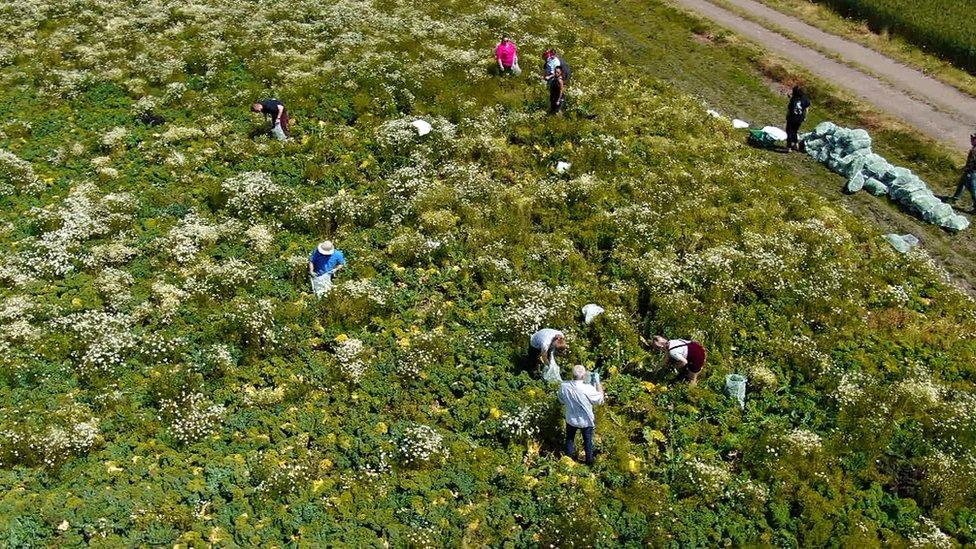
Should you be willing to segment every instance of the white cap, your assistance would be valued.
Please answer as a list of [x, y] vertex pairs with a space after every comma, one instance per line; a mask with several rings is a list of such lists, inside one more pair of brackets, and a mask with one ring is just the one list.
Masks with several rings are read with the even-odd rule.
[[320, 243], [317, 248], [320, 253], [324, 255], [330, 255], [334, 253], [335, 249], [332, 241], [327, 240]]

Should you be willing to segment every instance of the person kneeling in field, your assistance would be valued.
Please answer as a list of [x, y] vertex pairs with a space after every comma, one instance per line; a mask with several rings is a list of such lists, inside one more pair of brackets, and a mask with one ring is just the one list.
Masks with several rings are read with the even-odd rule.
[[324, 241], [318, 245], [309, 258], [309, 272], [312, 290], [315, 295], [320, 298], [333, 287], [332, 279], [334, 274], [345, 266], [345, 259], [342, 251], [336, 249], [331, 241]]
[[541, 368], [542, 379], [553, 383], [562, 381], [559, 367], [556, 361], [556, 354], [565, 354], [569, 349], [563, 332], [549, 328], [545, 328], [538, 331], [531, 336], [528, 354], [528, 362], [532, 368]]
[[706, 358], [706, 351], [700, 342], [680, 339], [670, 340], [663, 336], [654, 336], [653, 346], [656, 350], [665, 352], [661, 366], [667, 366], [669, 363], [685, 370], [687, 379], [692, 386], [697, 384], [698, 377], [703, 368]]
[[587, 372], [584, 366], [576, 365], [573, 369], [573, 380], [564, 382], [560, 385], [559, 394], [559, 400], [564, 404], [565, 410], [566, 433], [565, 442], [567, 455], [575, 459], [576, 455], [575, 439], [577, 430], [582, 431], [586, 465], [592, 465], [594, 452], [593, 439], [595, 424], [594, 405], [604, 404], [605, 394], [602, 384], [598, 382], [595, 387], [583, 381], [587, 378]]

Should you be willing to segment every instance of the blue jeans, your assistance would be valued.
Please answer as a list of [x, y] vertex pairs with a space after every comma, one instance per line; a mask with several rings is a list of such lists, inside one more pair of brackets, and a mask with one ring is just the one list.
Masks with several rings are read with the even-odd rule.
[[952, 198], [954, 200], [958, 200], [962, 195], [964, 190], [968, 190], [973, 200], [973, 205], [976, 209], [976, 173], [968, 173], [964, 173], [958, 184], [955, 192]]
[[585, 463], [590, 466], [593, 462], [593, 439], [594, 427], [576, 427], [566, 424], [566, 453], [571, 457], [575, 457], [576, 453], [575, 439], [577, 430], [582, 431], [585, 455]]

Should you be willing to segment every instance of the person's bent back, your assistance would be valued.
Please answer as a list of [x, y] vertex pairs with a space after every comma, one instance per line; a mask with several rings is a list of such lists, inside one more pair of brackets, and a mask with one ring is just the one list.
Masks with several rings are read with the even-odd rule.
[[539, 371], [543, 379], [550, 382], [558, 382], [562, 380], [560, 370], [556, 360], [556, 354], [566, 354], [568, 347], [563, 332], [549, 328], [543, 328], [533, 334], [530, 338], [527, 363], [530, 373]]
[[286, 141], [290, 136], [290, 120], [289, 115], [283, 103], [277, 99], [272, 98], [257, 102], [252, 105], [251, 111], [255, 113], [260, 113], [270, 120], [271, 124], [270, 132], [274, 137], [280, 141]]

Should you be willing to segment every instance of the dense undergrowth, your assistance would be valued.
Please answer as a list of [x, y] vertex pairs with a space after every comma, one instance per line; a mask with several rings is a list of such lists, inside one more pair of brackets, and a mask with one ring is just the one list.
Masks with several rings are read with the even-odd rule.
[[[976, 542], [974, 435], [976, 431], [976, 309], [921, 252], [901, 257], [871, 229], [807, 191], [794, 176], [773, 167], [694, 101], [614, 60], [614, 43], [578, 27], [549, 3], [512, 2], [485, 9], [463, 2], [78, 2], [20, 3], [2, 32], [1, 279], [0, 519], [5, 545], [143, 544], [455, 546], [459, 544], [860, 545]], [[591, 471], [559, 455], [560, 413], [551, 387], [516, 368], [529, 333], [542, 325], [566, 329], [572, 349], [567, 360], [602, 368], [610, 401], [598, 416], [598, 463]], [[490, 49], [502, 29], [516, 37], [528, 69], [535, 53], [554, 43], [574, 65], [568, 113], [546, 117], [544, 87], [530, 76], [503, 79], [491, 75]], [[710, 364], [701, 386], [690, 389], [657, 370], [646, 340], [658, 331], [702, 339], [710, 349]], [[305, 260], [315, 243], [328, 236], [345, 251], [350, 265], [325, 301], [308, 293]], [[295, 117], [294, 140], [284, 145], [251, 135], [259, 123], [246, 112], [252, 100], [273, 95], [283, 98]], [[751, 386], [744, 411], [722, 393], [724, 373], [749, 374]], [[578, 307], [592, 301], [608, 309], [592, 326], [582, 324]], [[432, 122], [434, 132], [420, 139], [407, 126], [417, 116]], [[167, 119], [162, 126], [144, 126], [137, 117], [149, 110]], [[554, 173], [561, 160], [573, 163], [569, 174]]]

